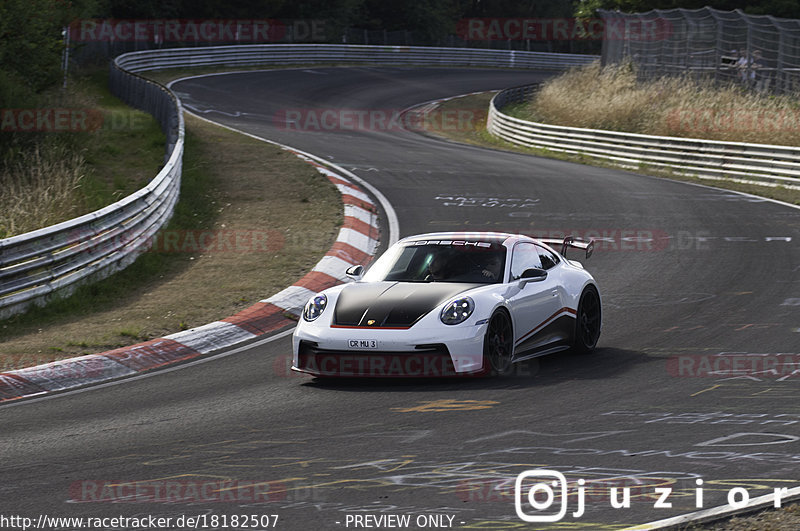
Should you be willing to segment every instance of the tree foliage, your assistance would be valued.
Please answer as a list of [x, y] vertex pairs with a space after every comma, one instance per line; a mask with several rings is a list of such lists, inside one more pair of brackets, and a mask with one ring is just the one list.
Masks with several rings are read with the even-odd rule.
[[800, 18], [800, 0], [611, 0], [422, 0], [97, 0], [1, 0], [0, 6], [0, 104], [5, 107], [30, 97], [57, 82], [60, 76], [61, 55], [63, 48], [61, 29], [71, 21], [80, 18], [146, 19], [155, 18], [199, 19], [273, 18], [282, 19], [324, 19], [328, 28], [334, 29], [333, 33], [348, 27], [372, 30], [412, 30], [432, 41], [454, 32], [458, 21], [465, 18], [499, 17], [566, 18], [575, 15], [593, 17], [598, 9], [638, 12], [679, 7], [694, 9], [707, 5], [724, 10], [740, 9], [752, 14], [767, 14], [788, 18]]
[[800, 2], [796, 0], [715, 0], [711, 1], [705, 0], [577, 0], [575, 7], [575, 14], [581, 16], [592, 16], [597, 9], [614, 10], [631, 13], [645, 12], [655, 9], [672, 9], [676, 8], [699, 9], [707, 6], [720, 10], [728, 11], [739, 9], [749, 14], [770, 15], [783, 18], [800, 18]]
[[72, 19], [92, 13], [97, 8], [92, 0], [81, 0], [70, 2], [63, 0], [3, 0], [0, 4], [0, 63], [3, 67], [0, 71], [0, 105], [6, 107], [41, 91], [57, 82], [61, 74], [61, 57], [63, 49], [63, 39], [62, 30]]

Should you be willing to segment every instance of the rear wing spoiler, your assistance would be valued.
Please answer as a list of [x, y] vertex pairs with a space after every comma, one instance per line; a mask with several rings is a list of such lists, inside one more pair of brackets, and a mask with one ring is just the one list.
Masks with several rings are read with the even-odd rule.
[[594, 239], [590, 239], [589, 241], [581, 240], [577, 240], [571, 236], [567, 236], [563, 240], [552, 238], [542, 238], [538, 241], [554, 246], [561, 245], [560, 253], [566, 258], [568, 248], [572, 248], [585, 250], [585, 257], [586, 259], [590, 258], [594, 250]]

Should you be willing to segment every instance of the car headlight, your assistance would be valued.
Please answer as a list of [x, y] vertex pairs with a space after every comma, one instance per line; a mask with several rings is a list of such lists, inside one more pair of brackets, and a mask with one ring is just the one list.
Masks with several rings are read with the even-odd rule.
[[464, 322], [473, 313], [475, 306], [474, 301], [469, 297], [463, 297], [448, 303], [443, 309], [440, 316], [441, 321], [445, 324], [450, 325], [455, 325]]
[[306, 303], [303, 312], [303, 316], [304, 320], [311, 322], [317, 319], [324, 311], [327, 305], [327, 297], [323, 294], [317, 294]]

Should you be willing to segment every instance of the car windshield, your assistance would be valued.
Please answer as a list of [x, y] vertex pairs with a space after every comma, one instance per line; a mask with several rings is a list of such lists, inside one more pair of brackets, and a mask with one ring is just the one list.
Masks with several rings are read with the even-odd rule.
[[502, 282], [504, 278], [506, 249], [501, 243], [481, 241], [434, 241], [414, 241], [398, 243], [389, 249], [370, 269], [364, 277], [364, 281], [441, 282], [492, 283]]

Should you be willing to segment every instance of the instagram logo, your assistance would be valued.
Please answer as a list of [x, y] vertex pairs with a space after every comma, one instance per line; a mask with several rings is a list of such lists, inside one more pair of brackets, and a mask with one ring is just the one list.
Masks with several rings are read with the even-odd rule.
[[[555, 522], [560, 520], [566, 515], [568, 499], [568, 489], [566, 477], [561, 472], [545, 469], [526, 470], [518, 475], [515, 482], [514, 496], [515, 508], [518, 517], [525, 522]], [[582, 497], [580, 501], [578, 511], [572, 515], [577, 518], [583, 514], [583, 508]], [[558, 512], [549, 511], [555, 502], [557, 497], [559, 501]], [[579, 485], [584, 485], [585, 480], [578, 480]]]
[[[564, 475], [557, 471], [545, 469], [526, 470], [517, 476], [514, 488], [514, 500], [517, 517], [526, 522], [558, 522], [566, 515], [570, 488]], [[608, 486], [608, 500], [610, 507], [616, 509], [631, 508], [631, 487]], [[673, 494], [673, 487], [653, 487], [652, 492], [645, 497], [653, 500], [653, 509], [669, 509], [674, 506], [669, 500]], [[733, 509], [742, 509], [750, 504], [750, 493], [743, 487], [736, 487], [729, 490], [727, 498], [729, 506]], [[572, 486], [577, 498], [577, 510], [570, 515], [574, 518], [579, 518], [584, 515], [586, 504], [586, 480], [578, 479]], [[704, 481], [696, 477], [694, 491], [696, 508], [702, 509], [704, 505]], [[773, 490], [774, 508], [781, 508], [782, 498], [789, 494], [788, 487], [778, 487]], [[552, 507], [556, 502], [560, 503], [557, 511]]]

